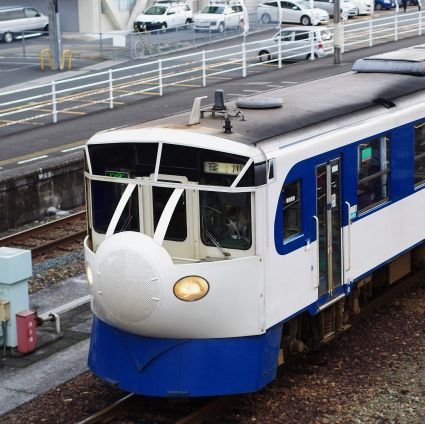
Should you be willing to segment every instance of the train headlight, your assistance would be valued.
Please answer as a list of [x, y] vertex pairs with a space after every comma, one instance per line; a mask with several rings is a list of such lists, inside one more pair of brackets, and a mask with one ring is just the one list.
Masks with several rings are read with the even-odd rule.
[[93, 284], [93, 275], [92, 270], [88, 262], [86, 262], [86, 271], [88, 283], [91, 287]]
[[203, 278], [198, 276], [188, 276], [183, 278], [182, 278], [175, 283], [173, 290], [174, 293], [177, 298], [184, 301], [195, 301], [205, 297], [209, 290], [209, 285], [207, 281]]

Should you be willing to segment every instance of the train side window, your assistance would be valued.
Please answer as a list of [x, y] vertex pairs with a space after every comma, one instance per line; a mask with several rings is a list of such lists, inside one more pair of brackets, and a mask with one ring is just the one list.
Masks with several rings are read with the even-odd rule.
[[301, 231], [301, 203], [300, 199], [301, 187], [301, 181], [297, 179], [297, 181], [284, 185], [282, 189], [283, 213], [283, 237], [284, 241], [300, 233]]
[[425, 121], [416, 125], [415, 126], [415, 135], [414, 158], [414, 178], [415, 186], [421, 185], [425, 183]]
[[365, 211], [389, 198], [389, 137], [381, 137], [360, 144], [358, 148], [358, 186], [357, 186], [358, 200], [357, 198], [359, 212]]
[[203, 243], [207, 246], [219, 246], [223, 248], [247, 250], [252, 246], [252, 229], [251, 206], [251, 193], [224, 193], [205, 191], [200, 192], [201, 224], [201, 238]]

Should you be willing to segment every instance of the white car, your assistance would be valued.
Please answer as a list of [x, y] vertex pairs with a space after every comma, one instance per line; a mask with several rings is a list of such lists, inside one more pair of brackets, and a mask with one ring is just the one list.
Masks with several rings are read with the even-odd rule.
[[14, 39], [19, 38], [40, 35], [40, 32], [48, 32], [49, 18], [32, 7], [12, 6], [0, 6], [0, 39], [6, 43], [11, 43]]
[[374, 1], [372, 0], [350, 0], [358, 9], [358, 14], [361, 15], [372, 15], [374, 11]]
[[[317, 8], [311, 8], [309, 1], [292, 1], [286, 0], [280, 2], [282, 11], [282, 22], [299, 23], [306, 26], [312, 25], [325, 24], [329, 23], [329, 15], [325, 10]], [[277, 1], [270, 1], [258, 5], [257, 10], [257, 20], [264, 24], [268, 24], [272, 22], [279, 22], [279, 10]]]
[[215, 4], [206, 6], [199, 14], [194, 16], [194, 27], [195, 31], [215, 31], [221, 33], [230, 28], [237, 28], [242, 30], [244, 26], [244, 15], [242, 6], [238, 4], [226, 5], [228, 4]]
[[[343, 16], [350, 17], [357, 16], [359, 13], [359, 11], [355, 4], [349, 0], [341, 0], [340, 5], [341, 9], [341, 13]], [[314, 0], [314, 6], [326, 10], [331, 17], [333, 17], [334, 11], [334, 0]]]
[[312, 49], [313, 42], [313, 52], [314, 58], [319, 58], [333, 54], [334, 50], [332, 32], [326, 27], [313, 27], [295, 26], [293, 27], [288, 27], [278, 32], [270, 39], [263, 41], [257, 49], [257, 57], [260, 62], [267, 62], [278, 59], [280, 48], [282, 60], [291, 60], [291, 61], [311, 59]]
[[185, 3], [167, 2], [158, 2], [144, 10], [142, 14], [138, 15], [133, 25], [135, 31], [147, 31], [159, 29], [164, 30], [186, 25], [190, 25], [193, 21], [193, 13], [189, 6]]

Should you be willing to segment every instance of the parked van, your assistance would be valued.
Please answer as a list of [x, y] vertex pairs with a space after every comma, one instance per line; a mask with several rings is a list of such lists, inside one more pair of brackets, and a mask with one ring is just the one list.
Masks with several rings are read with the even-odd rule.
[[10, 6], [8, 7], [0, 7], [0, 39], [5, 42], [8, 43], [12, 42], [15, 38], [21, 38], [24, 36], [30, 36], [35, 35], [32, 31], [48, 31], [49, 18], [38, 11], [34, 8], [28, 7]]
[[145, 9], [142, 13], [137, 16], [133, 26], [135, 31], [149, 31], [161, 29], [161, 30], [165, 31], [170, 28], [174, 28], [188, 26], [193, 22], [193, 13], [189, 6], [185, 3], [169, 0], [171, 1], [155, 1], [154, 4]]

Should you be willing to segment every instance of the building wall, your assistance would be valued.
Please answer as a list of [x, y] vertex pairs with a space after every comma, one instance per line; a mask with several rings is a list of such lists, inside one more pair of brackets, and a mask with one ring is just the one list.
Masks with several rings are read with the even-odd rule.
[[120, 9], [117, 2], [113, 0], [78, 0], [79, 17], [80, 25], [80, 32], [90, 33], [88, 32], [103, 33], [112, 31], [132, 29], [134, 18], [153, 1], [151, 0], [136, 0], [133, 9], [131, 10]]

